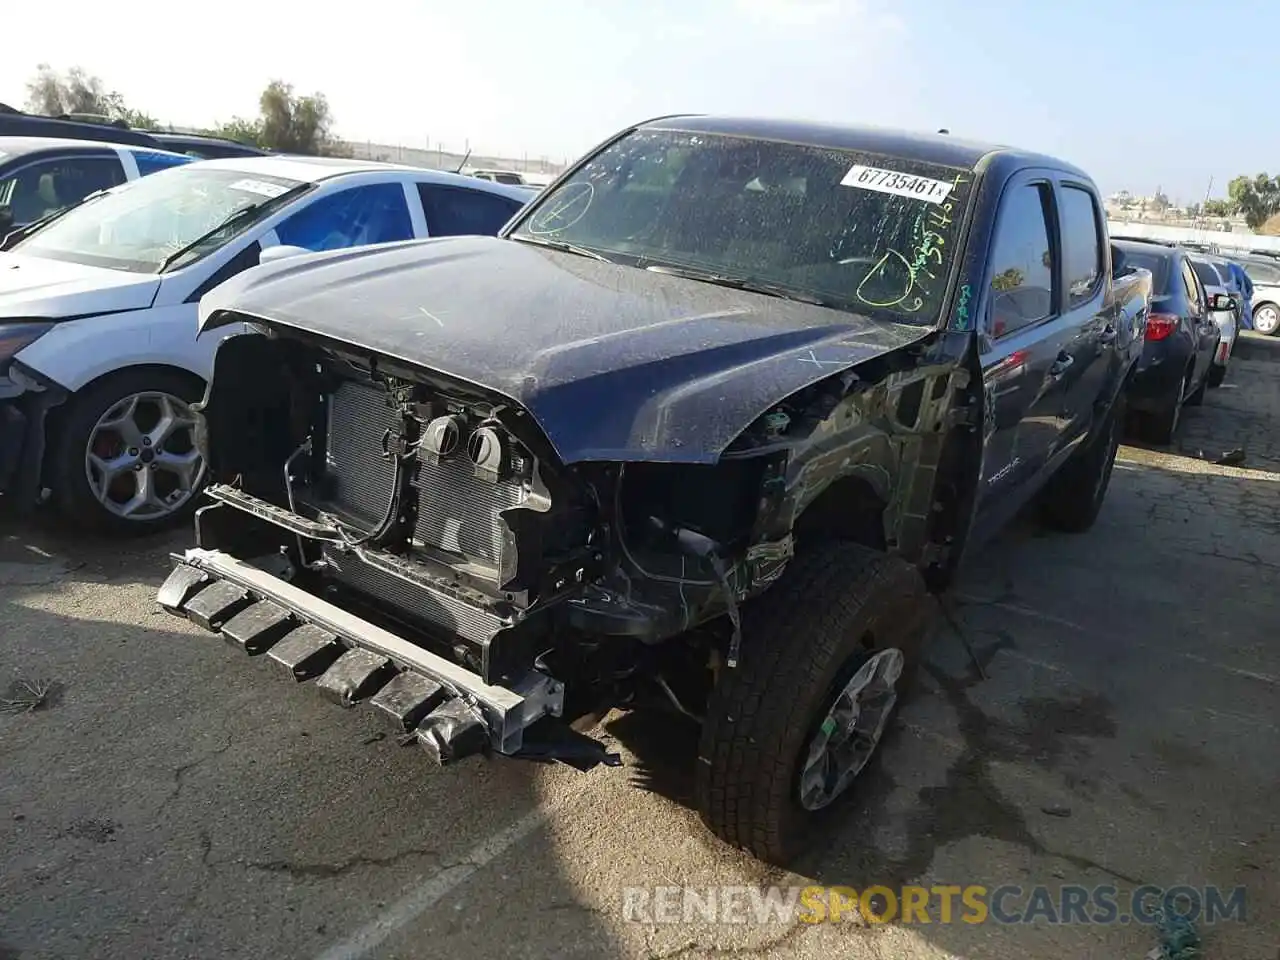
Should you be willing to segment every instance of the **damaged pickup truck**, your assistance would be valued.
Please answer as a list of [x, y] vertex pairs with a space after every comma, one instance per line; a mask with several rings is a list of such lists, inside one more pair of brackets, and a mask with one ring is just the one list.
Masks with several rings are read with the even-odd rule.
[[963, 556], [1034, 498], [1057, 529], [1086, 530], [1103, 502], [1117, 446], [1118, 403], [1141, 348], [1151, 280], [1144, 270], [1114, 281], [1099, 194], [1084, 173], [1049, 158], [931, 135], [682, 115], [628, 128], [581, 159], [494, 238], [449, 238], [314, 255], [253, 269], [219, 287], [201, 302], [202, 335], [245, 322], [258, 332], [223, 339], [196, 426], [212, 484], [196, 522], [197, 547], [179, 556], [159, 603], [252, 654], [264, 654], [346, 707], [365, 701], [441, 763], [484, 752], [587, 765], [618, 760], [587, 733], [606, 710], [664, 704], [701, 724], [695, 800], [712, 832], [770, 862], [789, 860], [868, 763], [915, 671], [936, 602]]

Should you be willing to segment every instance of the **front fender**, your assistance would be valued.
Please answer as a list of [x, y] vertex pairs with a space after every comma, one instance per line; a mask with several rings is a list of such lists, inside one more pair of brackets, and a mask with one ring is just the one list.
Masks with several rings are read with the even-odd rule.
[[[69, 391], [74, 392], [104, 375], [126, 367], [142, 365], [162, 365], [184, 370], [207, 381], [212, 374], [213, 362], [220, 337], [196, 338], [196, 304], [176, 304], [156, 308], [115, 313], [64, 321], [16, 355], [18, 359], [30, 368]], [[226, 334], [243, 333], [247, 328], [241, 323], [238, 328], [227, 329]]]

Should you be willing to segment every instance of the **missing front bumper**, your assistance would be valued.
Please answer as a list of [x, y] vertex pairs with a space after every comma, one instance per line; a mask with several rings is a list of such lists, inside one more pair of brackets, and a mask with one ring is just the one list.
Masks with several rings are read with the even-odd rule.
[[315, 679], [323, 693], [347, 707], [366, 700], [402, 732], [414, 734], [437, 762], [448, 762], [488, 746], [497, 753], [516, 755], [523, 749], [526, 729], [545, 717], [559, 717], [563, 708], [563, 684], [534, 669], [510, 687], [487, 684], [478, 675], [255, 566], [216, 550], [192, 549], [183, 554], [156, 598], [162, 607], [224, 637], [250, 654], [266, 653], [300, 681]]

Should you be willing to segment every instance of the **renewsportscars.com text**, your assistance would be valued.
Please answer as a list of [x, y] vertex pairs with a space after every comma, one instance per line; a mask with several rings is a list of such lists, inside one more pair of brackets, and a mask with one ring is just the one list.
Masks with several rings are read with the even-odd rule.
[[852, 921], [912, 924], [1156, 924], [1163, 917], [1175, 915], [1205, 924], [1246, 920], [1245, 888], [1142, 886], [1123, 894], [1115, 885], [1085, 886], [954, 885], [889, 887], [875, 885], [864, 888], [811, 886], [629, 887], [622, 890], [623, 920], [651, 924], [708, 923], [815, 923]]

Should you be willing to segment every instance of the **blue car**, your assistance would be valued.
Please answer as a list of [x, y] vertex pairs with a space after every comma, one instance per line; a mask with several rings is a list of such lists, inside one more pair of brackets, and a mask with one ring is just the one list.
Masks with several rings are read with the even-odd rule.
[[1238, 320], [1240, 329], [1253, 330], [1252, 307], [1253, 285], [1247, 273], [1241, 265], [1232, 260], [1224, 259], [1221, 262], [1228, 272], [1229, 288], [1232, 294], [1240, 298], [1241, 304]]
[[186, 155], [140, 146], [112, 144], [101, 142], [39, 137], [0, 137], [0, 235], [79, 202], [88, 195], [167, 168], [192, 162], [194, 158]]

